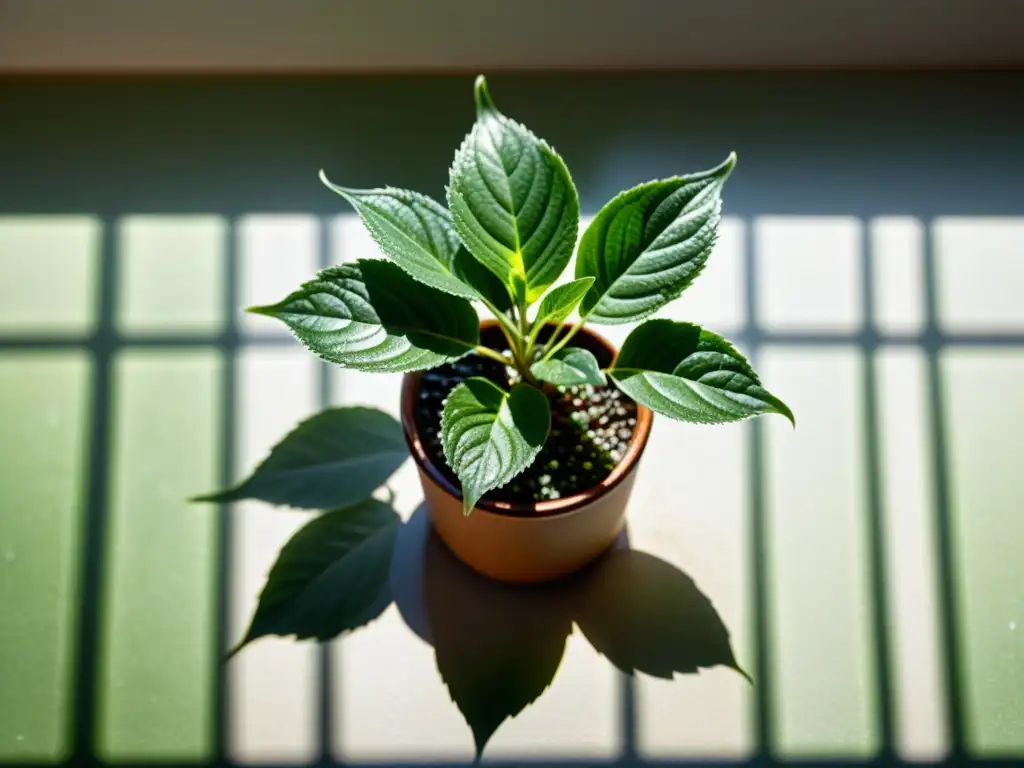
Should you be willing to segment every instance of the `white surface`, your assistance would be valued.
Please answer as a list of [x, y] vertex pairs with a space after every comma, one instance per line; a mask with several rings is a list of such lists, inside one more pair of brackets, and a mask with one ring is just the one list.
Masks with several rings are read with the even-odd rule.
[[86, 332], [94, 324], [96, 315], [94, 293], [101, 225], [97, 218], [90, 216], [1, 216], [0, 221], [0, 296], [0, 333], [11, 332], [35, 335], [50, 332]]
[[0, 71], [94, 70], [169, 71], [393, 71], [566, 68], [761, 68], [1002, 66], [1024, 62], [1020, 36], [1024, 15], [1022, 4], [1004, 0], [771, 0], [676, 0], [634, 0], [628, 4], [607, 0], [520, 0], [515, 4], [479, 3], [468, 0], [248, 0], [149, 2], [132, 0], [3, 0], [0, 4]]
[[1021, 407], [1021, 382], [1024, 377], [1024, 356], [1020, 349], [977, 348], [944, 350], [940, 359], [948, 440], [947, 462], [957, 470], [950, 478], [951, 535], [954, 551], [955, 595], [967, 750], [973, 757], [1002, 757], [1019, 764], [1024, 758], [1024, 635], [1018, 626], [1024, 617], [1024, 558], [1020, 557], [1024, 540], [1024, 485], [1021, 481], [1021, 468], [1024, 464], [1024, 411]]
[[226, 310], [222, 305], [227, 222], [219, 216], [127, 216], [119, 224], [120, 267], [117, 294], [117, 326], [123, 332], [186, 333], [215, 332], [223, 328]]
[[938, 303], [942, 327], [949, 331], [1003, 331], [1024, 329], [1024, 303], [1020, 295], [1020, 286], [1024, 284], [1024, 217], [989, 218], [944, 217], [936, 220], [933, 226], [934, 254], [938, 279]]
[[[268, 637], [253, 643], [231, 661], [228, 670], [231, 721], [228, 740], [231, 759], [239, 763], [303, 763], [318, 756], [316, 677], [318, 670], [315, 645]], [[238, 415], [235, 478], [246, 477], [268, 452], [300, 420], [315, 411], [314, 361], [304, 349], [248, 349], [238, 359]], [[311, 513], [273, 506], [257, 501], [245, 501], [233, 505], [232, 615], [229, 635], [232, 643], [244, 636], [268, 573], [282, 545], [311, 517]]]
[[799, 420], [796, 430], [782, 418], [764, 420], [764, 443], [769, 570], [770, 645], [773, 668], [772, 704], [777, 749], [782, 757], [871, 757], [877, 749], [876, 710], [867, 552], [861, 355], [854, 347], [825, 349], [767, 348], [759, 364], [764, 382], [790, 405]]
[[880, 217], [870, 221], [870, 243], [873, 259], [873, 280], [875, 324], [879, 332], [896, 333], [917, 333], [923, 329], [924, 319], [923, 224], [913, 217]]
[[861, 302], [862, 276], [860, 264], [862, 229], [860, 221], [854, 217], [764, 216], [754, 222], [760, 319], [765, 330], [814, 332], [831, 331], [856, 331], [863, 325]]
[[932, 460], [932, 436], [928, 425], [930, 400], [927, 392], [924, 354], [917, 349], [882, 349], [877, 358], [877, 387], [879, 451], [889, 605], [888, 618], [896, 739], [900, 756], [911, 761], [940, 761], [949, 748], [944, 705], [946, 690], [939, 646], [937, 583]]

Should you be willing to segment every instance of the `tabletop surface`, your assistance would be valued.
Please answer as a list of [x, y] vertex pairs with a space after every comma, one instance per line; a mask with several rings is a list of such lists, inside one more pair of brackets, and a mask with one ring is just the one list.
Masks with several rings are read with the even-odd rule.
[[[301, 418], [329, 404], [365, 404], [397, 415], [399, 378], [344, 371], [320, 364], [268, 318], [241, 315], [240, 307], [278, 299], [321, 267], [378, 253], [356, 217], [328, 201], [261, 206], [198, 171], [155, 160], [171, 190], [148, 192], [132, 141], [143, 125], [184, 166], [200, 131], [175, 125], [170, 113], [204, 108], [223, 122], [224, 100], [252, 119], [261, 114], [255, 83], [167, 84], [141, 106], [114, 83], [0, 83], [0, 95], [23, 116], [0, 134], [0, 159], [24, 191], [0, 191], [0, 606], [0, 764], [97, 758], [110, 762], [439, 765], [473, 760], [473, 736], [442, 679], [517, 663], [523, 676], [553, 677], [538, 700], [496, 729], [486, 758], [521, 765], [730, 759], [765, 764], [793, 759], [1020, 763], [1024, 758], [1024, 442], [1024, 301], [1024, 155], [1005, 136], [1022, 114], [1000, 96], [1020, 80], [955, 81], [961, 111], [933, 124], [949, 82], [932, 79], [718, 80], [755, 103], [766, 86], [807, 119], [816, 96], [826, 116], [802, 135], [807, 157], [753, 106], [734, 136], [753, 166], [733, 208], [728, 187], [720, 238], [703, 276], [664, 316], [693, 320], [733, 339], [797, 416], [706, 428], [656, 418], [615, 556], [652, 575], [649, 582], [583, 580], [525, 591], [490, 585], [463, 568], [429, 533], [414, 465], [408, 461], [390, 482], [404, 521], [391, 571], [392, 604], [368, 626], [326, 646], [263, 639], [223, 666], [218, 658], [244, 631], [276, 551], [311, 514], [248, 501], [217, 508], [184, 501], [242, 476]], [[657, 654], [683, 640], [628, 602], [624, 590], [642, 604], [648, 587], [655, 607], [703, 594], [710, 602], [748, 679], [723, 666], [668, 678], [616, 669], [590, 615]], [[640, 180], [674, 156], [663, 133], [626, 122], [630, 151], [608, 137], [580, 154], [607, 158], [578, 175], [588, 220], [597, 198]], [[855, 99], [886, 94], [885, 131], [845, 143], [842, 123]], [[270, 98], [313, 120], [323, 84], [298, 81]], [[66, 139], [49, 125], [53, 98], [67, 105], [85, 137]], [[301, 141], [308, 124], [296, 117], [255, 142]], [[573, 91], [550, 86], [530, 122], [544, 136], [545, 113]], [[271, 177], [290, 182], [288, 148], [267, 155]], [[772, 195], [776, 166], [757, 155], [787, 158], [791, 184]], [[380, 101], [432, 83], [380, 80]], [[214, 166], [232, 131], [213, 129], [218, 139], [201, 153]], [[359, 80], [337, 86], [339, 94], [365, 98], [371, 87]], [[93, 210], [81, 188], [92, 180], [101, 188]], [[708, 78], [664, 85], [709, 90]], [[618, 344], [628, 328], [598, 328]], [[55, 157], [72, 165], [69, 191]], [[233, 160], [218, 170], [256, 175]], [[544, 653], [565, 641], [560, 663]], [[194, 175], [195, 200], [182, 201]]]

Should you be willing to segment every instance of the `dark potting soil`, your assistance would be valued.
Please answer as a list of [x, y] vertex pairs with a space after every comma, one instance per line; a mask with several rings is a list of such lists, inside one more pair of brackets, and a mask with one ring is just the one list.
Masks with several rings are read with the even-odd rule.
[[[624, 456], [636, 425], [637, 405], [610, 382], [606, 387], [579, 386], [558, 388], [551, 398], [551, 429], [548, 439], [532, 465], [507, 484], [484, 495], [482, 499], [525, 504], [564, 497], [584, 491], [602, 481]], [[459, 482], [445, 461], [440, 436], [441, 411], [449, 393], [464, 379], [475, 376], [484, 377], [507, 389], [512, 382], [513, 372], [496, 361], [476, 355], [470, 355], [454, 363], [444, 365], [426, 372], [421, 379], [416, 408], [416, 421], [424, 446], [434, 466], [458, 488]], [[603, 365], [610, 364], [605, 350], [580, 338], [579, 346], [589, 346]], [[493, 348], [504, 352], [502, 344], [488, 343]]]

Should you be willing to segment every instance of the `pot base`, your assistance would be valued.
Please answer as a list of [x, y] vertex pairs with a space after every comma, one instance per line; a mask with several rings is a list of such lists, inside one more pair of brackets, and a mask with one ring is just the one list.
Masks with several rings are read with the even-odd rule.
[[432, 478], [421, 472], [420, 477], [432, 525], [451, 551], [465, 564], [482, 575], [504, 582], [533, 583], [558, 579], [577, 571], [598, 557], [610, 547], [624, 526], [627, 504], [635, 476], [635, 467], [606, 493], [573, 510], [545, 516], [527, 517], [505, 515], [478, 508], [468, 516], [463, 515], [461, 500], [437, 485]]

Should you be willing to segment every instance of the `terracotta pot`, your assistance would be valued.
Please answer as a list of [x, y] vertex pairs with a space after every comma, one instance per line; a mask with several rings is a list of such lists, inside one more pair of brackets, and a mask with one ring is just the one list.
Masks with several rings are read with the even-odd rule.
[[[608, 549], [624, 525], [627, 505], [641, 455], [647, 443], [653, 416], [650, 410], [639, 404], [634, 432], [623, 459], [601, 483], [576, 495], [528, 504], [481, 500], [468, 517], [463, 514], [461, 491], [438, 470], [422, 444], [415, 421], [415, 408], [422, 372], [405, 374], [403, 379], [401, 417], [406, 439], [418, 468], [427, 508], [434, 528], [456, 556], [479, 573], [497, 580], [513, 582], [536, 582], [556, 579], [578, 570]], [[616, 350], [602, 337], [584, 328], [574, 339], [573, 345], [589, 348], [605, 366], [613, 360]], [[500, 335], [495, 321], [486, 321], [480, 325], [483, 343]]]

